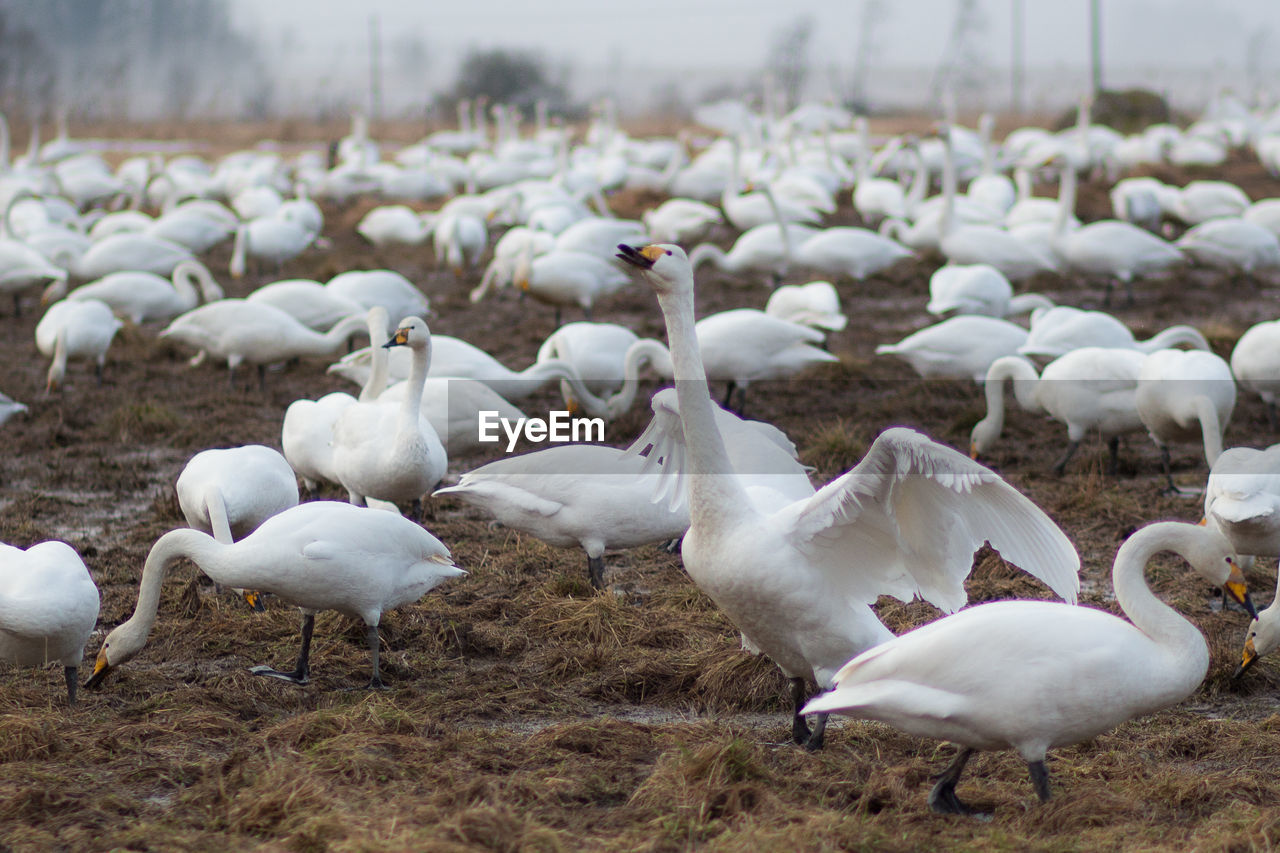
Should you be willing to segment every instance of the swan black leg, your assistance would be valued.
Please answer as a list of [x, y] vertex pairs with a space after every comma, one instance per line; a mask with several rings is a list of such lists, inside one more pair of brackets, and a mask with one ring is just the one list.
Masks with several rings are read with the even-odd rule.
[[1266, 407], [1268, 418], [1269, 430], [1274, 433], [1277, 429], [1277, 409], [1275, 401], [1271, 400], [1266, 402]]
[[807, 745], [811, 737], [812, 733], [801, 712], [807, 697], [806, 684], [804, 678], [796, 677], [790, 679], [790, 689], [793, 706], [793, 741], [799, 745]]
[[966, 764], [975, 750], [963, 746], [952, 762], [937, 778], [937, 782], [931, 791], [928, 800], [931, 810], [937, 813], [954, 814], [972, 814], [973, 810], [959, 800], [954, 789]]
[[1052, 469], [1054, 473], [1060, 476], [1064, 473], [1066, 466], [1077, 450], [1079, 446], [1079, 441], [1069, 441], [1065, 454], [1055, 464]]
[[1161, 458], [1163, 470], [1167, 483], [1167, 494], [1180, 495], [1184, 492], [1174, 484], [1171, 473], [1171, 455], [1167, 446], [1161, 446]]
[[589, 555], [587, 559], [589, 580], [592, 587], [597, 590], [604, 590], [604, 564], [603, 557], [593, 557]]
[[388, 689], [382, 680], [380, 673], [380, 639], [377, 625], [368, 625], [366, 631], [366, 639], [370, 651], [372, 664], [372, 677], [367, 686], [368, 689]]
[[1032, 783], [1037, 795], [1041, 802], [1047, 802], [1051, 795], [1048, 770], [1043, 760], [1033, 762], [1029, 762], [1028, 766]]
[[67, 690], [68, 704], [75, 705], [77, 700], [77, 690], [78, 666], [66, 666], [64, 669], [64, 677]]
[[805, 749], [812, 752], [820, 751], [823, 747], [824, 741], [825, 730], [830, 713], [822, 712], [815, 715], [816, 719], [810, 736], [804, 745]]
[[259, 382], [259, 391], [265, 393], [266, 389], [266, 364], [257, 364], [257, 370]]
[[19, 318], [22, 316], [20, 302], [20, 298], [19, 294], [15, 292], [13, 295], [14, 317]]
[[1108, 442], [1109, 453], [1108, 476], [1113, 477], [1118, 476], [1118, 460], [1119, 436], [1112, 436]]
[[309, 684], [309, 653], [314, 627], [314, 614], [306, 613], [303, 617], [301, 635], [302, 643], [300, 652], [293, 671], [287, 672], [275, 670], [265, 665], [254, 666], [250, 670], [253, 674], [277, 678], [301, 685]]

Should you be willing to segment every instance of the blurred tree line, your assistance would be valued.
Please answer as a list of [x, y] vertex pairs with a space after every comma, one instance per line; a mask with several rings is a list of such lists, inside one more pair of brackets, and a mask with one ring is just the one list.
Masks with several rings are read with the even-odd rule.
[[63, 110], [78, 119], [159, 115], [180, 119], [203, 112], [234, 112], [256, 118], [271, 111], [272, 86], [256, 42], [233, 29], [228, 4], [219, 0], [0, 0], [0, 109], [31, 119]]

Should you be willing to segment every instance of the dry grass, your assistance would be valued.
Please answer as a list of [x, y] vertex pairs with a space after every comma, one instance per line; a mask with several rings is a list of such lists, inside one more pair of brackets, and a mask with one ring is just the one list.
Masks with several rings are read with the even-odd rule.
[[[812, 755], [790, 745], [785, 682], [771, 662], [742, 652], [736, 631], [684, 574], [678, 558], [653, 547], [607, 556], [609, 592], [591, 593], [582, 557], [498, 528], [457, 502], [441, 500], [429, 525], [470, 574], [383, 620], [382, 660], [390, 691], [364, 692], [369, 662], [359, 624], [328, 612], [317, 617], [311, 686], [300, 688], [248, 674], [252, 664], [289, 665], [297, 651], [299, 616], [278, 601], [257, 616], [180, 564], [165, 582], [158, 623], [144, 652], [71, 710], [64, 706], [61, 669], [0, 671], [0, 845], [17, 850], [71, 849], [474, 850], [512, 851], [611, 850], [1217, 849], [1270, 849], [1280, 837], [1280, 719], [1273, 703], [1280, 667], [1263, 662], [1241, 683], [1230, 680], [1246, 622], [1171, 558], [1152, 565], [1151, 585], [1206, 632], [1214, 660], [1204, 687], [1185, 704], [1050, 756], [1055, 800], [1040, 806], [1015, 755], [980, 755], [960, 785], [960, 796], [994, 813], [990, 822], [932, 816], [924, 797], [952, 750], [873, 723], [833, 723], [826, 751]], [[266, 391], [227, 388], [224, 367], [187, 368], [184, 352], [154, 342], [154, 328], [133, 329], [111, 349], [104, 386], [74, 369], [66, 392], [41, 400], [45, 367], [31, 345], [35, 316], [0, 317], [0, 387], [33, 408], [5, 426], [0, 466], [0, 540], [18, 545], [61, 536], [81, 551], [101, 588], [103, 631], [128, 618], [147, 549], [181, 520], [171, 486], [186, 458], [205, 447], [278, 442], [281, 413], [290, 401], [344, 387], [312, 362], [270, 373]], [[930, 262], [914, 262], [862, 283], [839, 283], [852, 327], [829, 342], [842, 362], [785, 385], [752, 384], [750, 412], [784, 428], [823, 481], [853, 465], [883, 427], [906, 424], [962, 448], [983, 406], [970, 383], [920, 383], [901, 364], [873, 357], [874, 346], [921, 327]], [[1129, 531], [1158, 517], [1199, 520], [1199, 501], [1162, 495], [1157, 453], [1143, 435], [1125, 440], [1119, 479], [1104, 476], [1105, 447], [1088, 442], [1062, 478], [1047, 473], [1065, 438], [1061, 426], [1015, 411], [989, 462], [1057, 519], [1082, 551], [1085, 604], [1114, 610], [1108, 575], [1115, 550]], [[507, 364], [523, 367], [552, 328], [551, 312], [508, 299], [469, 304], [475, 274], [457, 282], [416, 249], [374, 251], [350, 232], [371, 201], [326, 210], [333, 251], [310, 253], [286, 266], [284, 276], [325, 278], [343, 269], [389, 267], [403, 271], [432, 297], [434, 329], [485, 345]], [[1119, 314], [1151, 331], [1178, 321], [1201, 324], [1221, 352], [1244, 327], [1272, 316], [1274, 291], [1233, 287], [1213, 274], [1195, 270], [1140, 287], [1138, 305]], [[1045, 587], [983, 549], [967, 586], [972, 601], [1049, 596]], [[762, 304], [767, 291], [758, 281], [709, 274], [698, 283], [701, 312]], [[636, 288], [601, 305], [598, 315], [654, 337], [664, 333], [651, 295]], [[1258, 445], [1271, 443], [1259, 401], [1242, 396], [1228, 441]], [[886, 625], [899, 632], [939, 617], [933, 606], [884, 599], [876, 606]], [[1068, 304], [1097, 305], [1097, 285], [1046, 278], [1031, 285]], [[1198, 448], [1174, 448], [1175, 477], [1191, 486], [1204, 478]], [[608, 429], [610, 443], [625, 444], [648, 420], [641, 406]], [[619, 214], [634, 216], [654, 198], [627, 193], [612, 199]], [[1249, 574], [1260, 604], [1269, 598], [1270, 565]], [[219, 147], [246, 145], [265, 128], [224, 132]], [[1246, 188], [1255, 196], [1280, 193], [1254, 166]], [[262, 275], [223, 285], [239, 296], [268, 279]], [[1096, 185], [1082, 195], [1082, 211], [1106, 198]], [[521, 406], [530, 412], [553, 406], [551, 392]], [[210, 252], [211, 269], [225, 270], [229, 248]], [[170, 136], [205, 136], [209, 127], [169, 128]], [[271, 135], [300, 141], [304, 130], [281, 126]], [[484, 460], [453, 460], [462, 471]], [[855, 221], [846, 204], [836, 221]]]

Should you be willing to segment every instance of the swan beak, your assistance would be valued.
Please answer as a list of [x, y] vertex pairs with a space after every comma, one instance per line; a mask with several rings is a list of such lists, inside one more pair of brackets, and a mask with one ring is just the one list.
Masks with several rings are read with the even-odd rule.
[[969, 454], [969, 458], [976, 461], [979, 457], [979, 451], [977, 447], [976, 443], [970, 443]]
[[253, 612], [265, 612], [265, 607], [261, 592], [250, 590], [245, 590], [242, 594], [243, 598], [250, 607]]
[[93, 671], [91, 675], [84, 685], [85, 688], [92, 689], [101, 685], [111, 668], [109, 664], [104, 649], [97, 654]]
[[1200, 526], [1207, 526], [1208, 522], [1207, 517], [1202, 517], [1202, 519], [1198, 522], [1196, 523]]
[[1256, 651], [1254, 641], [1251, 635], [1245, 642], [1242, 655], [1242, 663], [1233, 675], [1233, 678], [1239, 678], [1258, 660], [1259, 656]]
[[1247, 609], [1253, 619], [1257, 619], [1257, 612], [1249, 594], [1246, 581], [1239, 567], [1233, 564], [1228, 579], [1224, 585], [1224, 589], [1229, 596]]
[[571, 416], [576, 416], [582, 412], [582, 406], [576, 398], [571, 396], [566, 401], [566, 409]]
[[382, 345], [385, 350], [395, 346], [403, 346], [408, 344], [409, 334], [409, 330], [406, 326], [397, 329], [395, 333], [387, 342]]
[[652, 269], [654, 263], [667, 251], [656, 245], [648, 245], [638, 250], [625, 244], [618, 244], [619, 251], [616, 256], [627, 263], [642, 270]]

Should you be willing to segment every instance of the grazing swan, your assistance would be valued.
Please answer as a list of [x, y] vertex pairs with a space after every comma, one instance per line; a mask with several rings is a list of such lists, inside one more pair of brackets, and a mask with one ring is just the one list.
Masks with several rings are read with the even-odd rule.
[[1266, 405], [1271, 429], [1276, 430], [1276, 398], [1280, 391], [1280, 320], [1261, 322], [1247, 329], [1234, 346], [1230, 359], [1230, 366], [1237, 381], [1245, 388], [1259, 395]]
[[847, 317], [842, 313], [838, 293], [829, 281], [812, 281], [802, 285], [785, 285], [773, 290], [764, 309], [769, 316], [828, 332], [839, 332], [847, 326]]
[[1056, 358], [1081, 347], [1127, 348], [1149, 353], [1183, 344], [1208, 352], [1211, 348], [1202, 333], [1190, 326], [1176, 325], [1164, 330], [1146, 341], [1136, 341], [1132, 332], [1118, 319], [1102, 311], [1087, 311], [1069, 306], [1056, 306], [1047, 310], [1034, 312], [1027, 341], [1018, 349], [1020, 354], [1031, 357]]
[[788, 223], [784, 229], [775, 223], [758, 226], [742, 233], [727, 253], [714, 243], [700, 243], [690, 251], [689, 256], [695, 271], [704, 263], [709, 263], [720, 270], [734, 274], [748, 273], [772, 276], [776, 281], [788, 271], [793, 261], [795, 247], [819, 233], [817, 229], [802, 225]]
[[1211, 352], [1166, 349], [1147, 355], [1140, 370], [1135, 400], [1138, 415], [1160, 451], [1164, 473], [1171, 491], [1179, 492], [1173, 482], [1168, 442], [1202, 440], [1206, 461], [1211, 468], [1223, 451], [1223, 433], [1231, 417], [1236, 401], [1235, 383], [1228, 363]]
[[[535, 363], [562, 361], [573, 368], [589, 392], [598, 397], [606, 397], [619, 390], [624, 380], [626, 353], [638, 339], [637, 335], [627, 327], [610, 323], [577, 322], [564, 325], [551, 334], [539, 347]], [[571, 408], [584, 407], [591, 416], [606, 416], [598, 402], [579, 400], [570, 381], [562, 378], [560, 385], [562, 397]]]
[[883, 593], [910, 600], [916, 594], [946, 610], [956, 610], [968, 600], [962, 584], [971, 569], [973, 551], [987, 539], [1009, 559], [1042, 578], [1059, 594], [1074, 602], [1078, 588], [1079, 559], [1069, 541], [1045, 514], [991, 471], [914, 431], [898, 428], [882, 432], [859, 465], [808, 498], [792, 500], [771, 489], [747, 489], [734, 473], [710, 398], [695, 331], [692, 266], [681, 248], [673, 245], [651, 245], [639, 250], [622, 244], [619, 257], [638, 269], [655, 291], [667, 325], [682, 427], [673, 424], [650, 435], [648, 461], [672, 477], [682, 467], [692, 523], [682, 548], [686, 570], [741, 631], [747, 647], [767, 654], [792, 682], [793, 738], [811, 748], [821, 747], [825, 717], [811, 733], [801, 714], [807, 680], [829, 689], [836, 670], [852, 656], [894, 637], [869, 607]]
[[[1265, 450], [1243, 447], [1229, 448], [1221, 453], [1211, 467], [1205, 491], [1204, 511], [1206, 523], [1227, 537], [1238, 555], [1272, 557], [1280, 555], [1280, 445], [1273, 445]], [[1274, 602], [1270, 609], [1277, 609]]]
[[267, 216], [253, 219], [237, 227], [228, 273], [234, 278], [242, 278], [246, 271], [247, 259], [251, 257], [256, 260], [274, 264], [278, 272], [283, 263], [300, 255], [314, 240], [315, 234], [299, 223], [276, 216]]
[[[648, 463], [635, 451], [642, 450], [650, 432], [646, 431], [628, 451], [588, 444], [561, 445], [498, 460], [462, 475], [458, 485], [439, 490], [434, 495], [455, 495], [493, 515], [499, 522], [557, 547], [580, 547], [586, 552], [589, 582], [595, 589], [604, 589], [604, 552], [678, 539], [690, 525], [687, 506], [674, 507], [653, 499], [661, 484], [655, 473], [644, 473]], [[758, 478], [798, 499], [813, 494], [805, 469], [796, 461], [794, 448], [772, 425], [742, 420], [721, 408], [716, 411], [717, 424], [726, 438], [731, 463], [741, 478]], [[660, 429], [660, 419], [680, 416], [674, 389], [664, 389], [653, 397], [655, 419], [649, 430]]]
[[[331, 295], [344, 298], [359, 304], [361, 312], [380, 304], [386, 310], [389, 324], [397, 322], [394, 318], [412, 316], [427, 316], [430, 312], [428, 299], [403, 275], [391, 269], [346, 271], [335, 276], [324, 285]], [[388, 325], [387, 334], [394, 332], [394, 327]]]
[[416, 245], [423, 243], [430, 235], [433, 227], [434, 214], [421, 214], [404, 205], [385, 205], [371, 209], [356, 226], [356, 232], [377, 247], [397, 244]]
[[1176, 241], [1176, 245], [1195, 261], [1209, 267], [1252, 273], [1257, 270], [1273, 269], [1280, 266], [1280, 240], [1275, 233], [1260, 225], [1241, 218], [1210, 219], [1191, 228]]
[[384, 612], [413, 602], [443, 581], [466, 573], [454, 565], [447, 548], [422, 527], [393, 513], [326, 501], [302, 503], [267, 519], [251, 535], [231, 544], [222, 544], [201, 531], [183, 528], [165, 533], [150, 550], [143, 571], [137, 605], [132, 617], [111, 631], [105, 639], [86, 687], [99, 686], [111, 670], [134, 657], [142, 650], [156, 620], [164, 574], [179, 558], [191, 559], [208, 577], [225, 586], [254, 589], [273, 594], [304, 611], [301, 654], [292, 673], [257, 666], [251, 671], [305, 685], [309, 680], [309, 653], [315, 613], [331, 609], [364, 621], [372, 663], [371, 689], [384, 687], [380, 676], [378, 624]]
[[123, 233], [109, 236], [95, 243], [71, 265], [71, 272], [79, 278], [92, 280], [101, 278], [115, 272], [130, 271], [143, 271], [166, 277], [171, 276], [178, 264], [195, 259], [193, 253], [186, 247], [165, 239], [138, 233]]
[[433, 233], [433, 245], [437, 267], [447, 266], [457, 278], [477, 264], [487, 245], [488, 234], [484, 220], [472, 214], [456, 213], [443, 216], [436, 220]]
[[975, 314], [1003, 317], [1025, 313], [1040, 308], [1053, 308], [1055, 303], [1039, 293], [1029, 293], [1015, 296], [1008, 280], [999, 270], [987, 264], [963, 265], [949, 264], [936, 269], [929, 281], [930, 299], [925, 309], [931, 314], [940, 315], [953, 311], [960, 315]]
[[[303, 279], [291, 279], [269, 283], [251, 292], [246, 298], [249, 302], [272, 305], [284, 311], [309, 328], [322, 332], [327, 330], [340, 320], [352, 315], [365, 313], [366, 307], [361, 303], [341, 295], [316, 281]], [[383, 335], [387, 332], [384, 321]]]
[[1075, 168], [1064, 159], [1058, 159], [1061, 166], [1059, 207], [1052, 240], [1054, 250], [1069, 268], [1088, 275], [1106, 276], [1108, 280], [1107, 300], [1109, 300], [1113, 280], [1124, 283], [1128, 301], [1133, 302], [1132, 279], [1163, 271], [1183, 262], [1183, 255], [1179, 248], [1143, 229], [1126, 221], [1108, 220], [1095, 222], [1076, 228], [1069, 227], [1074, 215], [1077, 178]]
[[1136, 408], [1136, 390], [1145, 355], [1137, 350], [1087, 347], [1073, 350], [1050, 363], [1038, 377], [1032, 363], [1018, 355], [999, 358], [988, 369], [984, 386], [988, 414], [974, 426], [971, 433], [970, 455], [975, 459], [989, 450], [1002, 433], [1004, 422], [1004, 380], [1012, 379], [1016, 399], [1022, 408], [1030, 412], [1042, 411], [1068, 427], [1068, 447], [1053, 469], [1060, 476], [1087, 434], [1096, 428], [1109, 442], [1111, 475], [1117, 471], [1119, 435], [1140, 430], [1143, 425]]
[[35, 343], [41, 354], [53, 359], [47, 375], [46, 392], [60, 389], [65, 378], [67, 363], [70, 359], [94, 360], [97, 380], [101, 385], [107, 350], [122, 324], [107, 304], [95, 299], [79, 300], [61, 300], [48, 308], [35, 328]]
[[804, 713], [832, 713], [885, 722], [909, 734], [952, 741], [962, 748], [928, 795], [934, 812], [966, 814], [971, 811], [954, 793], [960, 775], [973, 751], [1015, 749], [1027, 764], [1035, 791], [1042, 802], [1051, 798], [1046, 751], [1094, 737], [1126, 721], [1167, 707], [1189, 696], [1203, 681], [1210, 661], [1208, 644], [1197, 628], [1150, 592], [1142, 573], [1155, 554], [1169, 550], [1185, 558], [1196, 572], [1251, 609], [1243, 573], [1233, 564], [1231, 546], [1216, 532], [1181, 522], [1159, 522], [1138, 530], [1117, 550], [1112, 573], [1116, 599], [1131, 622], [1097, 609], [1040, 601], [1000, 601], [980, 605], [908, 632], [854, 658], [835, 675], [835, 689], [810, 701]]
[[431, 336], [426, 322], [420, 318], [408, 317], [403, 320], [393, 336], [382, 347], [408, 346], [413, 354], [413, 363], [403, 400], [391, 405], [380, 402], [358, 402], [343, 409], [333, 427], [332, 464], [339, 481], [348, 491], [351, 503], [360, 506], [370, 497], [391, 502], [413, 501], [416, 516], [423, 495], [431, 491], [442, 480], [447, 464], [446, 452], [435, 429], [421, 414], [422, 395], [431, 359]]
[[[332, 462], [333, 451], [332, 442], [333, 427], [342, 411], [358, 400], [345, 392], [333, 392], [316, 400], [298, 399], [289, 405], [284, 416], [281, 433], [281, 445], [284, 457], [309, 491], [314, 493], [320, 482], [340, 483]], [[382, 346], [386, 339], [386, 312], [380, 305], [368, 310], [366, 320], [371, 342], [372, 365], [359, 397], [360, 402], [375, 401], [387, 384], [387, 350]]]
[[[169, 320], [196, 307], [202, 298], [206, 304], [224, 298], [224, 293], [205, 266], [197, 260], [182, 262], [174, 268], [171, 281], [152, 273], [131, 271], [117, 272], [79, 287], [67, 294], [69, 300], [95, 299], [105, 303], [117, 314], [137, 324], [153, 320]], [[195, 286], [197, 281], [200, 287], [198, 292]]]
[[323, 335], [311, 330], [283, 311], [268, 304], [255, 303], [242, 299], [224, 299], [197, 308], [176, 318], [160, 335], [226, 360], [229, 370], [229, 385], [234, 387], [235, 370], [243, 362], [258, 365], [259, 385], [265, 387], [265, 365], [295, 358], [332, 354], [356, 334], [364, 331], [364, 318], [359, 316], [347, 317]]
[[[729, 409], [735, 391], [739, 392], [739, 414], [745, 407], [747, 388], [751, 382], [791, 378], [815, 364], [839, 362], [837, 357], [819, 348], [826, 337], [823, 333], [807, 326], [776, 318], [756, 309], [735, 309], [706, 316], [697, 322], [693, 330], [704, 361], [707, 379], [729, 383], [723, 406]], [[608, 400], [608, 410], [614, 417], [629, 410], [637, 392], [641, 365], [647, 360], [663, 378], [673, 378], [673, 363], [666, 347], [656, 340], [643, 339], [632, 345], [626, 354], [623, 387]]]
[[11, 293], [15, 317], [21, 316], [21, 298], [27, 291], [40, 287], [55, 286], [60, 282], [65, 292], [67, 271], [53, 264], [41, 253], [21, 242], [5, 237], [0, 237], [0, 293]]
[[724, 223], [723, 214], [716, 208], [704, 202], [682, 198], [670, 198], [657, 207], [642, 214], [641, 220], [647, 233], [654, 239], [662, 242], [683, 243], [704, 239], [715, 226]]
[[582, 252], [555, 250], [535, 257], [533, 244], [528, 242], [516, 263], [513, 278], [516, 287], [536, 300], [554, 306], [556, 313], [556, 326], [560, 325], [561, 308], [576, 305], [582, 308], [587, 319], [591, 319], [592, 308], [596, 300], [620, 290], [629, 283], [629, 279], [604, 258]]
[[813, 270], [823, 275], [860, 281], [883, 270], [912, 255], [911, 251], [894, 240], [867, 229], [851, 227], [834, 227], [820, 230], [797, 245], [795, 249], [794, 261], [797, 266]]
[[43, 666], [52, 661], [63, 663], [69, 705], [76, 702], [78, 667], [84, 655], [85, 646], [95, 626], [99, 610], [99, 592], [83, 562], [71, 545], [58, 541], [45, 541], [23, 550], [0, 542], [0, 660], [20, 666]]
[[1015, 355], [1027, 339], [1027, 330], [1006, 320], [982, 315], [959, 315], [911, 334], [897, 343], [876, 346], [876, 355], [894, 355], [906, 361], [923, 378], [970, 378], [983, 383], [991, 364], [1000, 358]]

